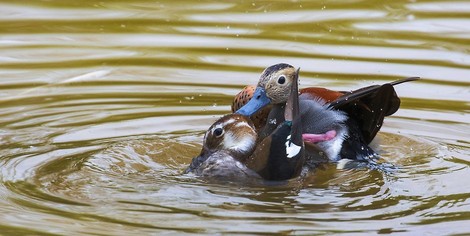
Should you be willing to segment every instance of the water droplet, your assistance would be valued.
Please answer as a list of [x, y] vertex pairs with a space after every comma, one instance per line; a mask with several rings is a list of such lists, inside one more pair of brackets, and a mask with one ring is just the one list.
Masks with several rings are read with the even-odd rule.
[[228, 29], [230, 29], [230, 26], [225, 27]]

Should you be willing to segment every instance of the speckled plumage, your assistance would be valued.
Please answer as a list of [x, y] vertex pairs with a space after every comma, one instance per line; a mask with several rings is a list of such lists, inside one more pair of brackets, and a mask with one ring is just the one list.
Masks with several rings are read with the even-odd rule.
[[[250, 85], [248, 85], [237, 94], [234, 98], [231, 108], [232, 113], [236, 112], [239, 109], [245, 105], [253, 96], [256, 86]], [[259, 130], [266, 124], [267, 117], [270, 111], [271, 107], [272, 106], [267, 106], [251, 116], [251, 119], [256, 129]]]

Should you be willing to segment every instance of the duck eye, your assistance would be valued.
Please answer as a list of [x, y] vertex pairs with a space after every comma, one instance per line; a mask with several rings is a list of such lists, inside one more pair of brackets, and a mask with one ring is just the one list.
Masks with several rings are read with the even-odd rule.
[[221, 128], [216, 128], [213, 132], [213, 133], [216, 137], [220, 137], [223, 133], [223, 129]]
[[279, 84], [283, 84], [287, 81], [286, 80], [285, 76], [281, 75], [278, 79], [277, 83], [278, 82]]

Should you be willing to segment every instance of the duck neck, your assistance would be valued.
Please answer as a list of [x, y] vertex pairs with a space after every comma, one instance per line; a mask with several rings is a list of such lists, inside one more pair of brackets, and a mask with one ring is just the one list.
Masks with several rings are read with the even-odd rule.
[[266, 124], [260, 131], [259, 135], [258, 140], [262, 140], [266, 137], [273, 133], [276, 128], [285, 121], [284, 112], [285, 108], [285, 104], [273, 104], [272, 108], [269, 114], [267, 119]]

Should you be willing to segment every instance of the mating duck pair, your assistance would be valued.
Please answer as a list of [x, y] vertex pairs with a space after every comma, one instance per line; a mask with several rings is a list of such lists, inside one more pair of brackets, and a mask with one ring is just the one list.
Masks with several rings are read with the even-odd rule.
[[262, 74], [256, 88], [248, 86], [236, 96], [232, 108], [233, 114], [224, 116], [214, 123], [205, 134], [201, 154], [193, 159], [187, 171], [203, 176], [215, 176], [233, 178], [244, 176], [261, 178], [271, 180], [285, 180], [298, 176], [306, 163], [327, 162], [335, 162], [341, 159], [367, 160], [376, 154], [368, 145], [374, 138], [381, 127], [385, 116], [391, 115], [397, 111], [400, 105], [400, 101], [393, 87], [398, 84], [419, 79], [416, 76], [380, 85], [375, 85], [348, 92], [341, 92], [315, 87], [298, 90], [298, 70], [288, 64], [281, 63], [266, 68]]

